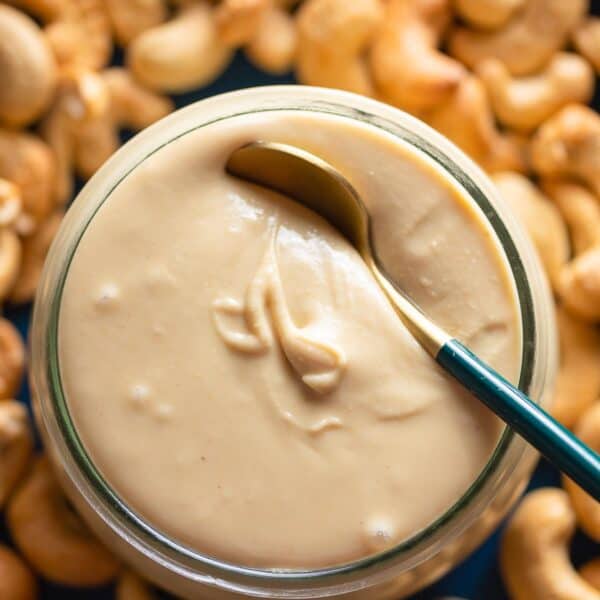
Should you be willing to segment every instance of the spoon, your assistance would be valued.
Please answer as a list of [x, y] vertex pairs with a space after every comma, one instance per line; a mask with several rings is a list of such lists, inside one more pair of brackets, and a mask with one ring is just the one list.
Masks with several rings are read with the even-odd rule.
[[331, 165], [311, 153], [290, 145], [260, 141], [255, 141], [242, 146], [231, 154], [226, 164], [226, 170], [229, 174], [285, 194], [317, 213], [340, 231], [355, 247], [397, 313], [411, 333], [431, 356], [449, 373], [509, 425], [560, 470], [578, 484], [596, 500], [600, 501], [600, 455], [587, 446], [546, 412], [458, 341], [434, 323], [407, 297], [390, 280], [380, 265], [374, 248], [370, 216], [359, 195], [347, 179]]

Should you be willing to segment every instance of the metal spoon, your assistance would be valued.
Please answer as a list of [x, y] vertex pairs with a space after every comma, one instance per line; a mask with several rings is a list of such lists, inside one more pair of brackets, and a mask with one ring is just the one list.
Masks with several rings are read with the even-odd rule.
[[323, 217], [341, 232], [356, 248], [398, 315], [421, 345], [440, 365], [546, 457], [551, 462], [600, 502], [600, 456], [582, 442], [524, 394], [432, 321], [391, 282], [380, 265], [374, 248], [370, 216], [359, 195], [347, 179], [331, 165], [313, 154], [293, 146], [277, 143], [257, 141], [245, 145], [233, 152], [226, 163], [226, 170], [229, 174], [280, 192], [292, 198]]

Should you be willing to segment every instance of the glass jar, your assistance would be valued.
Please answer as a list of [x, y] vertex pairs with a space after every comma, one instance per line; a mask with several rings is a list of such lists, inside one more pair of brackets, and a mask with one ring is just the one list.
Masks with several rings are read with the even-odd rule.
[[523, 489], [536, 456], [521, 439], [506, 429], [487, 465], [461, 498], [432, 524], [391, 550], [347, 565], [311, 571], [259, 570], [229, 564], [204, 556], [169, 539], [135, 514], [105, 481], [90, 460], [72, 422], [61, 386], [57, 350], [57, 332], [61, 293], [71, 259], [88, 223], [116, 186], [147, 157], [171, 141], [218, 120], [268, 111], [311, 111], [356, 120], [395, 135], [428, 156], [477, 203], [499, 239], [508, 260], [516, 286], [520, 306], [523, 338], [520, 385], [536, 402], [546, 405], [550, 399], [556, 366], [556, 339], [552, 300], [536, 256], [526, 236], [499, 199], [496, 190], [483, 172], [451, 143], [418, 120], [398, 110], [372, 100], [344, 92], [297, 86], [278, 86], [239, 91], [212, 98], [187, 107], [142, 132], [117, 152], [83, 189], [67, 215], [48, 256], [33, 315], [31, 379], [36, 416], [49, 453], [69, 497], [100, 538], [133, 567], [163, 587], [185, 598], [317, 598], [384, 599], [401, 597], [424, 586], [443, 575], [488, 535]]

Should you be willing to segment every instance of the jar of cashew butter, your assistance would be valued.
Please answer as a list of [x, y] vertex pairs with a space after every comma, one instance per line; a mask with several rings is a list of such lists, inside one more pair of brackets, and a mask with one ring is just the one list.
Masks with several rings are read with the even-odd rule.
[[448, 141], [409, 115], [369, 99], [329, 89], [282, 86], [245, 90], [207, 99], [171, 115], [127, 143], [87, 184], [68, 213], [48, 258], [35, 308], [32, 338], [32, 380], [37, 417], [54, 464], [71, 501], [109, 548], [145, 576], [180, 597], [192, 599], [279, 598], [399, 599], [443, 575], [488, 536], [523, 488], [535, 457], [526, 444], [437, 366], [399, 320], [356, 251], [331, 225], [289, 198], [227, 174], [223, 167], [232, 151], [253, 140], [284, 142], [310, 151], [336, 167], [358, 191], [372, 215], [375, 250], [389, 275], [426, 313], [540, 403], [549, 404], [557, 352], [550, 294], [533, 250], [484, 174]]

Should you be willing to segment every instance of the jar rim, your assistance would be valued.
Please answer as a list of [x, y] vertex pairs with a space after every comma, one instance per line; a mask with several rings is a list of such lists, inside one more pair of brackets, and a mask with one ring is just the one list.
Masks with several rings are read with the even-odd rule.
[[[421, 151], [450, 177], [481, 210], [502, 247], [517, 295], [520, 310], [522, 343], [519, 388], [529, 393], [532, 382], [538, 343], [536, 317], [531, 287], [519, 250], [503, 219], [478, 181], [486, 178], [474, 164], [444, 138], [413, 117], [376, 101], [345, 92], [298, 86], [268, 86], [224, 94], [196, 103], [175, 113], [136, 137], [143, 137], [148, 151], [138, 156], [126, 169], [114, 167], [125, 154], [121, 151], [116, 153], [78, 196], [78, 205], [84, 205], [84, 195], [93, 209], [66, 216], [70, 226], [80, 224], [74, 237], [68, 238], [63, 227], [50, 253], [42, 278], [41, 294], [35, 304], [32, 335], [33, 358], [32, 379], [34, 393], [45, 391], [49, 401], [41, 403], [38, 415], [50, 433], [51, 441], [63, 449], [59, 458], [68, 476], [88, 501], [92, 497], [97, 510], [102, 509], [103, 520], [121, 535], [126, 531], [127, 540], [143, 552], [159, 553], [164, 561], [174, 561], [181, 567], [210, 574], [220, 580], [237, 579], [224, 586], [230, 589], [247, 592], [261, 583], [271, 592], [274, 584], [293, 587], [311, 582], [319, 588], [339, 585], [339, 579], [353, 575], [368, 576], [374, 570], [385, 570], [402, 565], [406, 570], [423, 560], [423, 544], [429, 540], [448, 543], [471, 523], [463, 518], [460, 529], [449, 525], [468, 509], [478, 507], [477, 516], [491, 501], [495, 493], [516, 467], [526, 444], [505, 426], [492, 454], [476, 479], [454, 504], [430, 524], [393, 548], [343, 565], [307, 570], [258, 569], [236, 565], [202, 554], [171, 539], [135, 513], [115, 492], [94, 465], [73, 423], [61, 382], [58, 349], [59, 319], [62, 293], [71, 262], [81, 239], [96, 213], [120, 183], [155, 152], [185, 135], [219, 121], [244, 115], [280, 111], [302, 111], [326, 113], [357, 120], [390, 133]], [[207, 120], [202, 117], [209, 102], [214, 108], [219, 102], [225, 106], [232, 96], [245, 98], [253, 108]], [[271, 106], [260, 102], [266, 93], [274, 98]], [[178, 125], [187, 120], [189, 124], [173, 135]], [[104, 187], [105, 193], [96, 194], [97, 187]], [[138, 141], [134, 139], [125, 145], [130, 147]], [[49, 311], [41, 307], [49, 302]], [[101, 177], [102, 185], [95, 185]]]

